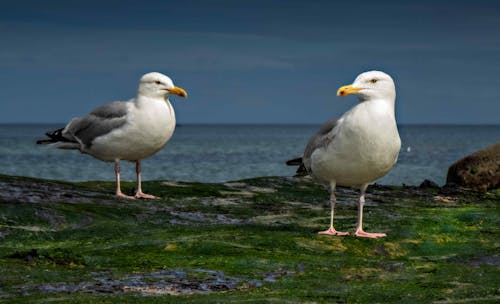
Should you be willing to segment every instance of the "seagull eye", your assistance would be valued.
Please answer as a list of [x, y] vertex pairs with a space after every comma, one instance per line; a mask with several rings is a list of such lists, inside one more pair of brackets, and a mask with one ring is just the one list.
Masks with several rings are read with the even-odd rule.
[[374, 84], [379, 80], [375, 79], [372, 79], [369, 81], [373, 84]]
[[156, 84], [158, 85], [162, 83], [159, 81], [155, 81], [155, 85]]

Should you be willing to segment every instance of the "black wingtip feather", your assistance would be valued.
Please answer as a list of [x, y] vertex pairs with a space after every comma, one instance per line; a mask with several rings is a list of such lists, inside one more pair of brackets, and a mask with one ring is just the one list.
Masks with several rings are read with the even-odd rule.
[[59, 142], [70, 142], [70, 140], [69, 140], [63, 136], [62, 131], [63, 133], [64, 128], [62, 128], [52, 131], [48, 131], [44, 134], [50, 139], [44, 139], [38, 140], [37, 139], [36, 144], [42, 145], [45, 144], [49, 144]]
[[297, 170], [295, 175], [296, 177], [300, 177], [309, 175], [309, 173], [305, 167], [304, 164], [301, 164]]
[[54, 143], [55, 141], [48, 139], [46, 140], [37, 140], [36, 143], [37, 145], [41, 145], [46, 144]]
[[298, 158], [291, 159], [286, 162], [287, 165], [290, 166], [299, 166], [297, 170], [296, 169], [296, 173], [295, 177], [300, 177], [309, 175], [309, 173], [305, 167], [303, 163], [303, 159], [302, 157], [298, 157]]
[[298, 158], [291, 159], [286, 162], [287, 165], [290, 166], [298, 166], [302, 165], [303, 161], [302, 163], [302, 157], [298, 157]]
[[62, 135], [62, 130], [63, 132], [64, 128], [62, 128], [52, 131], [48, 131], [44, 134], [48, 137], [55, 140], [60, 140], [65, 139]]

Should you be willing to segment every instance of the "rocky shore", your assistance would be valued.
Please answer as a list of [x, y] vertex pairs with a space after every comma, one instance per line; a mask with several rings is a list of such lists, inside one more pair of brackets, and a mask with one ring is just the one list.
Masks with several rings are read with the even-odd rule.
[[[329, 213], [326, 191], [306, 178], [267, 177], [217, 184], [188, 183], [168, 181], [143, 182], [143, 189], [162, 198], [155, 201], [123, 201], [112, 197], [114, 186], [112, 182], [70, 183], [0, 175], [0, 303], [35, 303], [56, 302], [74, 303], [231, 302], [315, 302], [418, 303], [499, 302], [498, 283], [500, 260], [498, 252], [500, 190], [474, 191], [452, 186], [442, 188], [430, 182], [423, 183], [420, 187], [371, 185], [368, 190], [365, 220], [366, 229], [386, 232], [389, 237], [376, 240], [359, 239], [352, 236], [340, 237], [319, 236], [315, 233], [328, 225]], [[357, 191], [340, 187], [336, 217], [337, 228], [353, 232], [355, 223]], [[133, 192], [134, 183], [124, 183], [125, 188]]]

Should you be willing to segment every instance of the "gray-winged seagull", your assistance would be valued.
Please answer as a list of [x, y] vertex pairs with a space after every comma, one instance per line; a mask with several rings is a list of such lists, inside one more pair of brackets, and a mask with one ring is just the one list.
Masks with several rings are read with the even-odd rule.
[[335, 189], [337, 185], [360, 188], [360, 192], [357, 223], [355, 235], [359, 237], [377, 238], [387, 236], [383, 233], [368, 233], [363, 230], [363, 207], [365, 203], [365, 191], [370, 183], [386, 175], [397, 161], [401, 143], [395, 119], [395, 101], [396, 95], [394, 82], [390, 76], [380, 71], [370, 71], [361, 74], [356, 78], [353, 84], [340, 87], [337, 92], [337, 96], [345, 96], [353, 93], [358, 96], [360, 103], [348, 111], [337, 120], [331, 120], [325, 123], [315, 135], [309, 140], [302, 157], [287, 161], [287, 165], [299, 165], [297, 172], [309, 174], [329, 187], [331, 209], [330, 226], [328, 230], [318, 233], [328, 235], [347, 235], [348, 233], [335, 230], [333, 225], [335, 202], [336, 204]]
[[[154, 196], [143, 193], [141, 187], [141, 170], [140, 161], [158, 152], [172, 136], [176, 125], [175, 112], [168, 98], [170, 94], [187, 97], [187, 92], [183, 89], [175, 86], [170, 78], [160, 73], [154, 72], [143, 75], [140, 80], [137, 97], [128, 101], [117, 101], [97, 107], [89, 114], [80, 118], [74, 118], [63, 128], [45, 133], [50, 139], [39, 140], [36, 144], [49, 144], [53, 147], [61, 149], [74, 149], [103, 161], [115, 163], [116, 191], [116, 196], [129, 199], [139, 198], [154, 199]], [[136, 163], [137, 189], [134, 197], [123, 194], [120, 185], [120, 160], [132, 161]]]

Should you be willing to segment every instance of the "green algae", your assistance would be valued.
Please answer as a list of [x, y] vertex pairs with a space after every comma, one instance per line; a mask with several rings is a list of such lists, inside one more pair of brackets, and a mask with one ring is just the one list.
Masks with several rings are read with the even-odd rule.
[[[13, 303], [67, 302], [72, 303], [177, 303], [182, 302], [211, 303], [216, 302], [289, 303], [451, 303], [455, 302], [492, 303], [500, 299], [499, 289], [498, 192], [481, 193], [468, 191], [450, 192], [412, 187], [372, 186], [368, 190], [365, 220], [366, 230], [386, 232], [389, 237], [375, 240], [361, 239], [352, 236], [338, 237], [318, 236], [316, 232], [327, 227], [329, 219], [328, 194], [323, 188], [309, 181], [290, 178], [266, 177], [221, 184], [144, 182], [144, 190], [162, 198], [155, 201], [123, 201], [112, 197], [114, 185], [109, 182], [65, 183], [18, 177], [0, 176], [0, 182], [18, 190], [14, 193], [4, 186], [0, 193], [0, 302]], [[357, 191], [339, 188], [336, 224], [338, 229], [353, 231], [355, 225]], [[124, 183], [124, 188], [132, 190], [134, 183]]]

